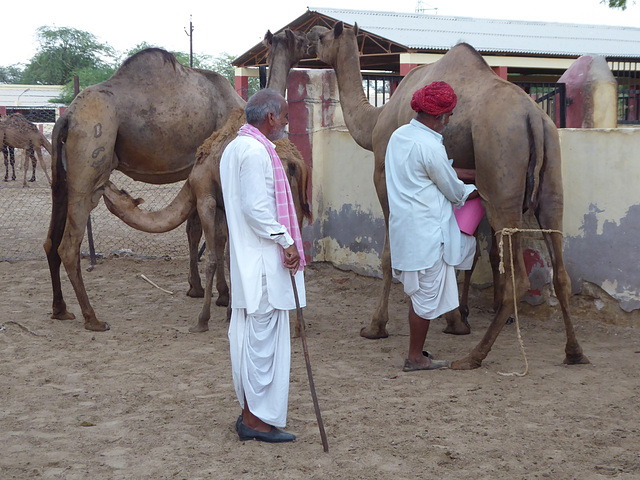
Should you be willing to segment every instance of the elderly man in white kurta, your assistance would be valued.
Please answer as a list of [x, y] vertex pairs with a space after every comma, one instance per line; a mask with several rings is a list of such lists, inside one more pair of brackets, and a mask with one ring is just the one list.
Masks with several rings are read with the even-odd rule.
[[[286, 199], [282, 201], [282, 190], [289, 188], [283, 169], [272, 142], [282, 137], [288, 121], [288, 109], [285, 99], [274, 90], [262, 90], [249, 99], [245, 111], [248, 123], [240, 129], [238, 137], [227, 146], [221, 158], [220, 173], [229, 233], [231, 296], [232, 311], [229, 332], [230, 350], [234, 387], [243, 411], [235, 424], [240, 440], [253, 439], [268, 442], [294, 441], [295, 436], [276, 427], [286, 427], [290, 365], [290, 347], [289, 310], [296, 308], [291, 278], [294, 273], [301, 307], [306, 303], [303, 275], [299, 270], [304, 264], [299, 231], [293, 210], [290, 189]], [[289, 219], [282, 220], [282, 211], [289, 211]]]
[[474, 178], [474, 171], [455, 171], [448, 158], [440, 133], [448, 123], [456, 102], [456, 95], [446, 82], [435, 82], [415, 92], [411, 106], [419, 114], [410, 123], [399, 128], [392, 134], [386, 152], [385, 171], [390, 214], [389, 231], [391, 259], [394, 276], [403, 283], [405, 292], [412, 298], [409, 314], [410, 336], [409, 354], [403, 367], [404, 371], [429, 370], [447, 367], [448, 361], [436, 360], [423, 350], [430, 321], [458, 307], [459, 303], [455, 269], [466, 270], [472, 268], [475, 249], [475, 238], [460, 232], [453, 211], [454, 206], [461, 206], [471, 195], [476, 196], [475, 186], [463, 183], [457, 175], [470, 179]]

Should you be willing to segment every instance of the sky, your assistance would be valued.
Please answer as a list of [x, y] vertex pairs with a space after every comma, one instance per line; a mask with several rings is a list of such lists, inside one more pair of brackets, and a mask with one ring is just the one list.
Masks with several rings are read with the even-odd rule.
[[[193, 25], [193, 53], [216, 57], [223, 53], [240, 55], [261, 41], [267, 30], [275, 32], [305, 13], [308, 8], [343, 8], [356, 10], [414, 12], [420, 0], [308, 0], [304, 2], [293, 0], [188, 0], [169, 2], [150, 2], [146, 0], [113, 0], [97, 3], [74, 0], [62, 2], [35, 0], [24, 3], [13, 0], [2, 2], [2, 34], [0, 42], [0, 66], [26, 64], [37, 53], [36, 29], [41, 26], [74, 28], [89, 32], [122, 53], [143, 42], [170, 50], [189, 52], [190, 42], [188, 34], [190, 20]], [[537, 0], [530, 2], [510, 0], [421, 0], [424, 13], [449, 16], [626, 26], [640, 28], [640, 5], [631, 0], [626, 11], [611, 9], [596, 0]]]

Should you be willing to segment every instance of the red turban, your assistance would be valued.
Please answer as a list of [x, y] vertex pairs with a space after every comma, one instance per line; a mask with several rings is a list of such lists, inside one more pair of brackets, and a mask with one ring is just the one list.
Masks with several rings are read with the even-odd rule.
[[411, 108], [417, 112], [423, 112], [436, 116], [444, 113], [453, 111], [457, 103], [457, 97], [454, 91], [450, 85], [443, 81], [438, 81], [425, 86], [414, 93], [411, 102]]

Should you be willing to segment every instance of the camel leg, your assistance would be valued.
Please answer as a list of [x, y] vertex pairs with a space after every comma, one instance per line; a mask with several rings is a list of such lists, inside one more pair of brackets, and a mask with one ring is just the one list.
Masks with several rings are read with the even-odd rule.
[[62, 295], [60, 273], [61, 259], [58, 252], [65, 226], [67, 214], [67, 202], [68, 196], [66, 186], [66, 178], [63, 174], [58, 176], [56, 173], [61, 171], [62, 167], [58, 165], [58, 168], [52, 167], [52, 175], [54, 179], [52, 186], [52, 212], [49, 230], [44, 244], [44, 248], [48, 262], [52, 284], [53, 294], [52, 312], [51, 319], [68, 320], [75, 319], [75, 315], [67, 310], [67, 306]]
[[499, 273], [499, 265], [500, 259], [499, 255], [498, 242], [496, 238], [494, 229], [492, 227], [491, 232], [490, 247], [489, 258], [492, 271], [493, 287], [493, 311], [498, 312], [500, 308], [502, 300], [504, 297], [504, 290], [505, 286], [504, 283], [505, 277]]
[[9, 167], [9, 163], [12, 170], [12, 180], [16, 180], [15, 167], [15, 148], [5, 145], [3, 145], [4, 164], [6, 172], [5, 174], [4, 181], [8, 182], [9, 172], [8, 174]]
[[23, 188], [27, 188], [27, 183], [28, 167], [29, 159], [32, 159], [32, 163], [35, 158], [33, 155], [33, 149], [29, 146], [25, 151], [25, 157], [23, 167], [24, 167]]
[[[37, 160], [34, 152], [36, 148], [32, 147], [30, 149], [30, 153], [32, 169], [32, 176], [29, 182], [35, 182], [36, 180], [36, 172]], [[38, 154], [41, 155], [39, 151], [38, 150]]]
[[[40, 148], [38, 148], [36, 152], [38, 157], [38, 161], [46, 177], [49, 184], [50, 186], [52, 183], [51, 178], [50, 178], [46, 168]], [[34, 162], [33, 169], [33, 179], [35, 182], [35, 164]], [[34, 160], [35, 162], [35, 157]]]
[[472, 274], [476, 266], [480, 254], [479, 245], [477, 241], [477, 233], [476, 235], [476, 250], [471, 269], [464, 271], [464, 277], [462, 291], [460, 297], [460, 304], [459, 308], [445, 314], [444, 317], [447, 322], [447, 325], [443, 331], [443, 333], [456, 335], [465, 335], [470, 334], [471, 330], [468, 320], [469, 313], [468, 298]]
[[371, 321], [370, 325], [361, 329], [360, 335], [365, 338], [371, 339], [388, 338], [388, 333], [386, 326], [388, 319], [388, 302], [392, 280], [392, 270], [389, 239], [389, 211], [388, 200], [386, 190], [386, 182], [383, 159], [376, 159], [376, 164], [383, 167], [374, 169], [374, 184], [381, 207], [383, 212], [385, 224], [385, 236], [381, 260], [381, 265], [383, 277], [382, 290], [378, 297], [378, 304]]
[[[457, 370], [468, 370], [477, 368], [481, 366], [482, 361], [486, 358], [507, 320], [514, 311], [514, 295], [511, 275], [510, 256], [507, 245], [508, 239], [505, 238], [504, 262], [505, 266], [504, 298], [493, 320], [485, 334], [481, 340], [468, 355], [461, 359], [455, 361], [451, 364], [451, 368]], [[529, 284], [521, 249], [520, 237], [515, 235], [512, 239], [513, 243], [514, 270], [516, 289], [516, 301], [519, 301], [529, 288]]]
[[199, 245], [202, 235], [202, 224], [196, 210], [187, 220], [186, 225], [186, 229], [188, 241], [190, 262], [189, 267], [189, 288], [186, 295], [193, 298], [202, 298], [204, 294], [198, 267], [198, 255]]
[[206, 255], [205, 286], [203, 294], [204, 299], [202, 308], [198, 318], [197, 324], [189, 328], [189, 331], [193, 333], [205, 332], [209, 330], [208, 324], [210, 317], [212, 291], [213, 287], [213, 279], [216, 272], [217, 265], [215, 259], [215, 226], [216, 206], [215, 201], [212, 196], [206, 196], [198, 196], [197, 201], [197, 211], [205, 237], [206, 247]]
[[225, 275], [225, 252], [228, 235], [226, 217], [224, 209], [218, 206], [215, 218], [215, 254], [217, 266], [216, 283], [216, 289], [218, 293], [218, 297], [216, 301], [216, 306], [230, 306], [230, 292]]
[[90, 303], [83, 280], [80, 259], [80, 249], [90, 212], [96, 207], [102, 195], [102, 190], [97, 190], [91, 195], [70, 192], [69, 196], [66, 226], [58, 249], [61, 259], [74, 290], [84, 318], [84, 328], [93, 331], [105, 331], [110, 329], [109, 324], [98, 320], [94, 310]]
[[385, 233], [385, 238], [381, 261], [382, 270], [383, 274], [382, 291], [379, 295], [378, 304], [371, 321], [370, 326], [361, 328], [360, 335], [365, 338], [370, 339], [388, 338], [388, 333], [386, 326], [388, 319], [388, 301], [392, 280], [392, 275], [391, 260], [389, 242], [388, 227]]

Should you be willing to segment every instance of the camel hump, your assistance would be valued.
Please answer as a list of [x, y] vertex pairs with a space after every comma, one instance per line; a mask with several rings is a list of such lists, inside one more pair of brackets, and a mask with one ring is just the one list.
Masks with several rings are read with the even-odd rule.
[[148, 64], [160, 60], [164, 64], [168, 64], [175, 70], [179, 63], [174, 54], [161, 48], [151, 47], [140, 51], [134, 54], [125, 60], [115, 73], [114, 76], [121, 72], [132, 68], [136, 68], [141, 64]]

